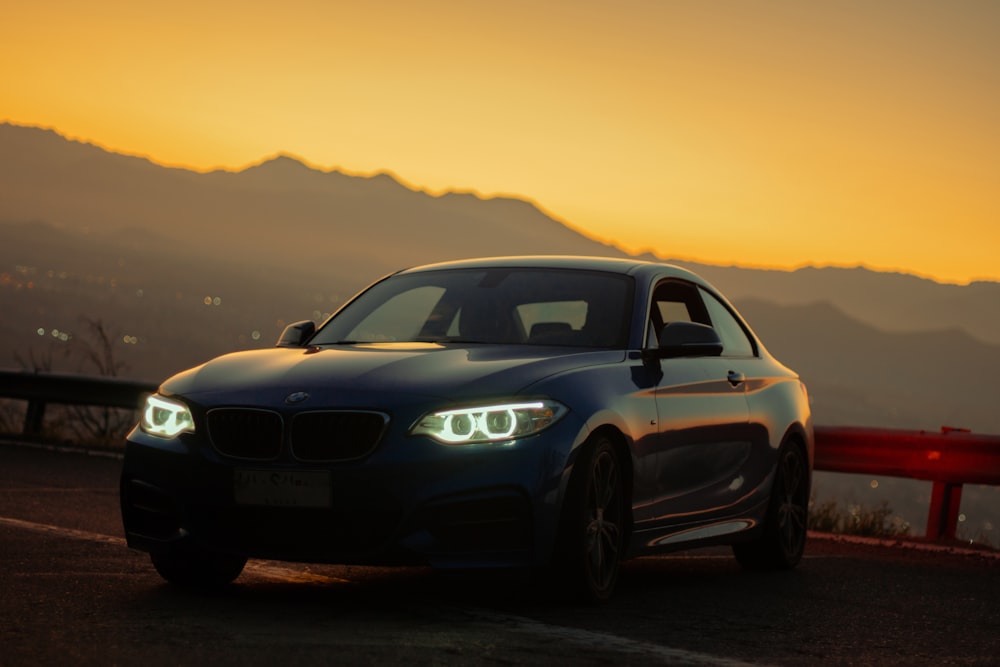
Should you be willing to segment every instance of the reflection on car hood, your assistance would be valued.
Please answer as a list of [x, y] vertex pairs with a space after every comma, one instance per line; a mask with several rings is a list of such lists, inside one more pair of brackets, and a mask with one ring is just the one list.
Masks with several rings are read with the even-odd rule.
[[291, 392], [309, 392], [316, 396], [345, 396], [371, 394], [418, 395], [424, 399], [436, 397], [447, 400], [462, 400], [479, 397], [514, 396], [545, 377], [579, 367], [621, 361], [625, 352], [618, 350], [583, 351], [549, 347], [480, 345], [459, 346], [417, 343], [393, 343], [314, 348], [278, 348], [229, 354], [174, 376], [162, 385], [163, 392], [186, 396], [200, 402], [244, 400], [254, 396], [254, 404], [281, 400]]

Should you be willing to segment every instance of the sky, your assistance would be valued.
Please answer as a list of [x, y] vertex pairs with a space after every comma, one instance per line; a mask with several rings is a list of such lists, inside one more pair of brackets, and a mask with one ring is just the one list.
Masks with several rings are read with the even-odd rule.
[[858, 266], [911, 273], [949, 283], [1000, 279], [1000, 7], [996, 0], [689, 1], [643, 0], [550, 2], [453, 0], [350, 2], [335, 0], [231, 1], [17, 0], [6, 4], [0, 24], [0, 121], [44, 127], [113, 150], [195, 170], [240, 169], [284, 152], [317, 167], [361, 175], [389, 172], [411, 187], [437, 193], [451, 190], [526, 198], [578, 231], [633, 252], [652, 251], [661, 257], [757, 267]]

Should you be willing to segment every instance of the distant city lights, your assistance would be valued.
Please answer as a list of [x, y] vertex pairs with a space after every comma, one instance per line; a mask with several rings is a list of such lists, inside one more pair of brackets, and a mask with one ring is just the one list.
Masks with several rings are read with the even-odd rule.
[[[74, 339], [74, 333], [56, 328], [49, 330], [43, 327], [38, 327], [34, 332], [40, 337], [50, 337], [56, 341], [61, 342], [68, 342]], [[136, 335], [126, 334], [121, 337], [122, 343], [129, 345], [138, 345], [141, 339]]]

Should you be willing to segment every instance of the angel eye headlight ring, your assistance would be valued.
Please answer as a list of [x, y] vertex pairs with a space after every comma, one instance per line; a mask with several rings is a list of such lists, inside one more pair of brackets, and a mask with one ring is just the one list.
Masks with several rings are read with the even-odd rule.
[[547, 398], [531, 401], [487, 404], [433, 412], [422, 417], [410, 431], [413, 435], [426, 435], [446, 444], [466, 444], [508, 441], [529, 436], [544, 430], [560, 419], [568, 411], [561, 403]]
[[140, 428], [147, 434], [165, 438], [172, 438], [186, 432], [194, 432], [195, 428], [193, 417], [190, 410], [185, 404], [175, 400], [165, 398], [157, 394], [153, 394], [146, 399], [140, 419]]

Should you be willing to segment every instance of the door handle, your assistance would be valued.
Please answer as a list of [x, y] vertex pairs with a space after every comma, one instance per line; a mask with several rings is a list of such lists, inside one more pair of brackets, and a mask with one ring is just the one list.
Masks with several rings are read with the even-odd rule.
[[728, 382], [734, 387], [738, 386], [746, 380], [745, 375], [741, 372], [730, 370], [727, 376]]

